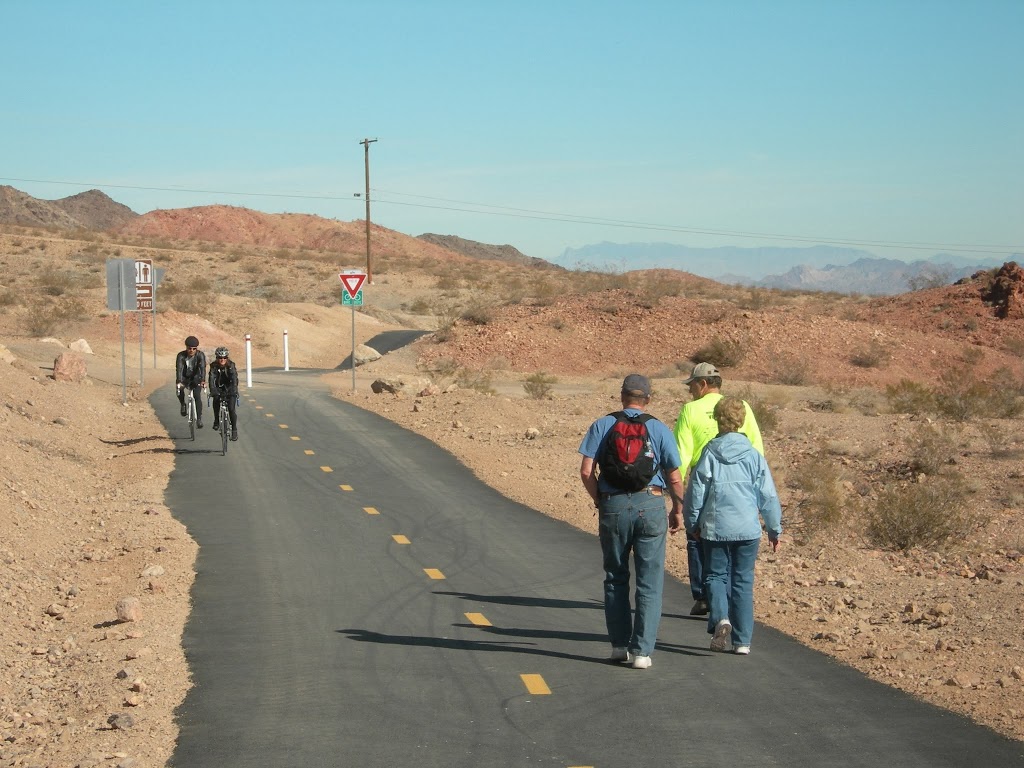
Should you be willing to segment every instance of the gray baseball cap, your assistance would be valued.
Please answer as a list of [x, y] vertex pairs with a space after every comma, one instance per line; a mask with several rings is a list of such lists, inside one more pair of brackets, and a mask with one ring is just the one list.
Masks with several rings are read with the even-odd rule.
[[651, 394], [651, 385], [648, 378], [639, 374], [630, 374], [623, 379], [622, 391], [632, 394], [641, 394], [649, 398]]
[[695, 365], [689, 378], [682, 382], [687, 385], [698, 379], [704, 379], [721, 375], [717, 368], [711, 363], [703, 362]]

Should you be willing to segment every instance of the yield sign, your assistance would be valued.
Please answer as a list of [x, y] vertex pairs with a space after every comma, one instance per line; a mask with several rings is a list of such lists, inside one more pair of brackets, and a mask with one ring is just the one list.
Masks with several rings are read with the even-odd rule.
[[339, 273], [339, 277], [345, 290], [353, 300], [355, 300], [367, 276], [365, 273], [353, 272]]

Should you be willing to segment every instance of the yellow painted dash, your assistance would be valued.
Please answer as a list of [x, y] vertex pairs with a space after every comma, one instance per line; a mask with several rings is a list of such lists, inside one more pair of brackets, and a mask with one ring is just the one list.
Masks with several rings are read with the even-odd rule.
[[445, 578], [442, 572], [438, 569], [429, 568], [425, 568], [424, 571], [429, 578], [436, 580], [444, 580]]
[[274, 418], [274, 414], [268, 412], [264, 415], [269, 418]]
[[307, 449], [303, 451], [305, 455], [314, 455], [314, 451], [310, 449]]
[[261, 405], [257, 405], [254, 407], [258, 410], [263, 410], [264, 408], [265, 407]]
[[341, 484], [340, 483], [339, 488], [344, 491], [352, 491], [353, 487], [349, 485], [345, 484]]
[[397, 534], [392, 536], [394, 541], [399, 544], [410, 544], [410, 541], [405, 535]]
[[332, 468], [328, 466], [321, 466], [320, 468], [323, 472], [328, 473], [334, 472]]
[[489, 627], [493, 625], [484, 616], [480, 613], [466, 613], [465, 616], [470, 622], [476, 626], [480, 626]]
[[289, 438], [293, 441], [299, 441], [302, 439], [298, 436], [292, 436]]
[[368, 514], [373, 515], [378, 515], [380, 514], [378, 510], [376, 508], [372, 507], [364, 507], [364, 511]]
[[520, 676], [529, 693], [536, 695], [550, 695], [551, 691], [545, 682], [542, 676], [538, 674], [522, 674]]

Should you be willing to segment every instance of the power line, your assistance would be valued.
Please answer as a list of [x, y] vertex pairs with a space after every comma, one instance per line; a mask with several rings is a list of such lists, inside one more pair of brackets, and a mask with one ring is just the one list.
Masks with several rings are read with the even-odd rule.
[[[1003, 254], [1024, 251], [1024, 245], [982, 245], [852, 239], [704, 228], [594, 217], [455, 200], [372, 188], [375, 192], [475, 207], [469, 208], [381, 199], [376, 200], [378, 205], [389, 205], [556, 222], [582, 224], [637, 230], [751, 239], [766, 239], [782, 241], [912, 250], [940, 250], [949, 252]], [[265, 193], [185, 188], [111, 184], [0, 177], [0, 180], [85, 187], [99, 187], [148, 191], [254, 197], [354, 202], [352, 197], [290, 193]]]

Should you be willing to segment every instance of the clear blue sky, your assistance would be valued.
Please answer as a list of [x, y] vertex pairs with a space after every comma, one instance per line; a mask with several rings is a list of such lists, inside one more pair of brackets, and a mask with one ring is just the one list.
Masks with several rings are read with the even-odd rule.
[[567, 247], [599, 242], [671, 242], [697, 246], [810, 245], [766, 235], [796, 236], [822, 242], [867, 241], [937, 244], [922, 251], [869, 247], [877, 254], [912, 260], [958, 244], [1024, 251], [1024, 6], [1023, 0], [697, 1], [518, 0], [507, 2], [437, 0], [352, 2], [176, 0], [172, 2], [0, 0], [0, 182], [51, 200], [96, 187], [138, 212], [213, 204], [239, 205], [269, 212], [302, 212], [346, 220], [363, 218], [364, 156], [361, 138], [377, 138], [370, 150], [372, 221], [410, 235], [432, 232], [515, 246], [530, 255], [553, 259]]

